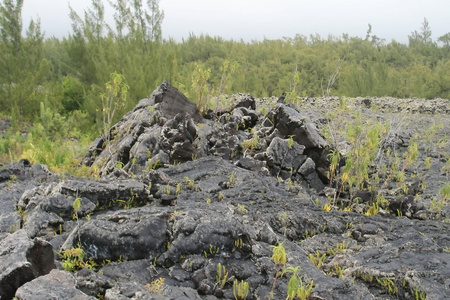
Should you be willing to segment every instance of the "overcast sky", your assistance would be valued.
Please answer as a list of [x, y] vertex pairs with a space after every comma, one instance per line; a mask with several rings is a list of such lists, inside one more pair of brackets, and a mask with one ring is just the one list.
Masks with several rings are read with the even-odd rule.
[[[249, 41], [266, 39], [278, 39], [284, 37], [293, 37], [297, 34], [305, 35], [320, 34], [324, 39], [330, 34], [337, 36], [347, 33], [351, 36], [365, 37], [369, 22], [372, 26], [372, 33], [389, 42], [393, 39], [406, 44], [410, 33], [415, 30], [419, 30], [424, 19], [427, 18], [435, 39], [450, 31], [450, 0], [160, 0], [160, 7], [165, 13], [162, 29], [164, 38], [173, 38], [179, 42], [191, 33], [196, 35], [205, 34], [231, 39]], [[60, 38], [67, 35], [71, 30], [71, 21], [68, 15], [68, 2], [81, 16], [92, 0], [24, 0], [23, 12], [24, 28], [28, 25], [30, 19], [40, 17], [41, 25], [47, 37], [54, 36]], [[107, 19], [112, 24], [112, 10], [106, 9]]]

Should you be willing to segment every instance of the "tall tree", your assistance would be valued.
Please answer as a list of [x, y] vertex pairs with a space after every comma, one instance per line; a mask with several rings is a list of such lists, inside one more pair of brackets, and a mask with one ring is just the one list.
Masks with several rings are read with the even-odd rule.
[[108, 0], [109, 4], [113, 7], [115, 11], [113, 16], [114, 18], [115, 23], [116, 35], [118, 40], [122, 40], [124, 38], [125, 30], [130, 21], [131, 16], [130, 13], [131, 13], [129, 5], [129, 0]]
[[134, 18], [130, 21], [130, 30], [135, 36], [137, 38], [142, 40], [145, 50], [147, 50], [147, 42], [152, 41], [156, 42], [160, 42], [162, 38], [161, 31], [161, 26], [164, 16], [164, 11], [159, 9], [159, 0], [147, 0], [147, 7], [148, 8], [144, 7], [143, 0], [132, 0], [132, 6], [133, 14]]
[[8, 97], [1, 97], [0, 102], [3, 109], [11, 108], [9, 104], [4, 102], [8, 99], [13, 99], [13, 90], [17, 82], [20, 78], [19, 74], [20, 70], [19, 64], [21, 59], [22, 43], [22, 20], [21, 16], [23, 0], [4, 0], [0, 7], [0, 45], [1, 57], [0, 61], [1, 65], [0, 72], [2, 88], [1, 91], [6, 91]]
[[420, 44], [428, 44], [433, 43], [432, 38], [431, 40], [432, 32], [427, 19], [425, 17], [420, 30], [420, 31], [415, 30], [408, 36], [409, 42], [410, 47], [413, 46]]
[[31, 117], [38, 107], [36, 89], [41, 83], [44, 76], [44, 72], [48, 72], [48, 62], [42, 59], [43, 55], [42, 51], [43, 35], [40, 28], [40, 21], [31, 20], [26, 32], [26, 36], [22, 37], [22, 12], [23, 0], [4, 0], [0, 5], [0, 83], [2, 87], [0, 90], [0, 105], [5, 111], [9, 111], [13, 117], [24, 116]]
[[446, 54], [448, 55], [450, 52], [450, 32], [439, 37], [438, 40], [439, 42], [443, 43], [445, 48], [446, 48]]

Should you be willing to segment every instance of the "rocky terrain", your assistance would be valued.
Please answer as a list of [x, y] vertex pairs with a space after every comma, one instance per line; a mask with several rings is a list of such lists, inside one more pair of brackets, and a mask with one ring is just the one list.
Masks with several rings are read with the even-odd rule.
[[[243, 93], [228, 98], [229, 107], [203, 113], [175, 88], [164, 82], [147, 99], [143, 99], [110, 130], [109, 135], [95, 140], [81, 163], [93, 169], [96, 178], [80, 178], [50, 172], [44, 165], [31, 165], [27, 159], [0, 168], [0, 299], [168, 299], [287, 299], [288, 290], [303, 290], [306, 299], [450, 299], [450, 210], [443, 187], [449, 182], [450, 164], [448, 135], [450, 126], [450, 100], [374, 99], [304, 98], [295, 105], [280, 103], [275, 98], [257, 99]], [[413, 142], [417, 140], [419, 153], [416, 163], [402, 163], [406, 179], [397, 181], [382, 173], [381, 164], [372, 166], [371, 176], [378, 174], [385, 181], [375, 191], [364, 184], [354, 195], [344, 190], [345, 179], [330, 180], [331, 155], [337, 151], [342, 154], [337, 168], [342, 170], [349, 161], [345, 156], [353, 146], [338, 131], [339, 126], [356, 116], [347, 112], [357, 112], [366, 120], [378, 120], [391, 125], [381, 141], [378, 159], [394, 163], [394, 157], [405, 158]], [[237, 284], [246, 282], [248, 286], [248, 296], [236, 295]], [[275, 255], [281, 249], [286, 261]], [[378, 195], [387, 200], [378, 206]]]

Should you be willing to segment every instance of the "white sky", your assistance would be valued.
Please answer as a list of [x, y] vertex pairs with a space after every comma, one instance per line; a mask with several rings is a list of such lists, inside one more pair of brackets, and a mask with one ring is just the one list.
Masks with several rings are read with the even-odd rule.
[[[369, 22], [372, 26], [372, 33], [389, 42], [393, 39], [406, 44], [412, 31], [419, 30], [424, 19], [427, 18], [435, 39], [450, 31], [450, 0], [444, 0], [160, 0], [160, 7], [165, 13], [162, 29], [164, 38], [171, 37], [178, 41], [192, 33], [196, 35], [205, 34], [231, 39], [247, 41], [288, 37], [293, 37], [297, 34], [308, 35], [318, 33], [324, 39], [330, 34], [337, 36], [347, 33], [351, 36], [365, 37]], [[54, 36], [60, 38], [67, 35], [71, 30], [71, 21], [69, 17], [68, 2], [81, 15], [90, 6], [91, 0], [24, 0], [23, 12], [24, 27], [28, 26], [30, 19], [40, 17], [42, 29], [48, 37]], [[106, 9], [107, 19], [112, 26], [112, 9]]]

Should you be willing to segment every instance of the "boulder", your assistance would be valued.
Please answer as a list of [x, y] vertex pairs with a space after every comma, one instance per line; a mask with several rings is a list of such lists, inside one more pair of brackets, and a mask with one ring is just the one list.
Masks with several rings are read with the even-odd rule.
[[76, 279], [74, 275], [68, 272], [54, 269], [47, 275], [35, 279], [21, 286], [16, 292], [15, 297], [25, 300], [37, 300], [60, 299], [68, 299], [91, 300], [98, 299], [87, 295], [76, 288]]
[[329, 145], [320, 134], [317, 128], [312, 122], [308, 122], [306, 118], [299, 113], [295, 108], [282, 104], [277, 104], [273, 118], [274, 122], [273, 126], [283, 135], [286, 137], [291, 137], [299, 144], [305, 146], [306, 150], [317, 148], [322, 149]]
[[283, 169], [292, 172], [292, 174], [295, 174], [308, 157], [304, 154], [305, 147], [292, 140], [291, 142], [287, 139], [283, 139], [275, 137], [270, 144], [266, 151], [267, 156], [269, 160], [269, 166], [278, 166]]
[[185, 114], [189, 115], [193, 118], [195, 122], [200, 122], [202, 119], [199, 113], [197, 106], [181, 93], [174, 87], [170, 85], [166, 80], [150, 95], [150, 103], [152, 100], [155, 105], [155, 109], [161, 111], [163, 117], [170, 119], [174, 117], [179, 114]]
[[97, 297], [99, 295], [104, 295], [107, 290], [113, 287], [115, 283], [113, 279], [110, 277], [100, 274], [98, 274], [102, 272], [94, 272], [88, 268], [85, 268], [75, 273], [76, 283], [76, 287], [85, 294], [89, 296]]
[[36, 238], [31, 241], [24, 230], [19, 230], [1, 240], [0, 247], [0, 299], [11, 299], [14, 295], [17, 289], [26, 283], [38, 277], [49, 273], [55, 267], [53, 250], [51, 244], [41, 239]]
[[152, 259], [164, 251], [166, 240], [166, 224], [167, 214], [161, 213], [147, 207], [119, 211], [111, 214], [102, 215], [81, 225], [80, 227], [76, 227], [62, 248], [69, 249], [75, 247], [79, 242], [87, 255], [97, 261], [122, 259], [126, 260], [147, 259]]

